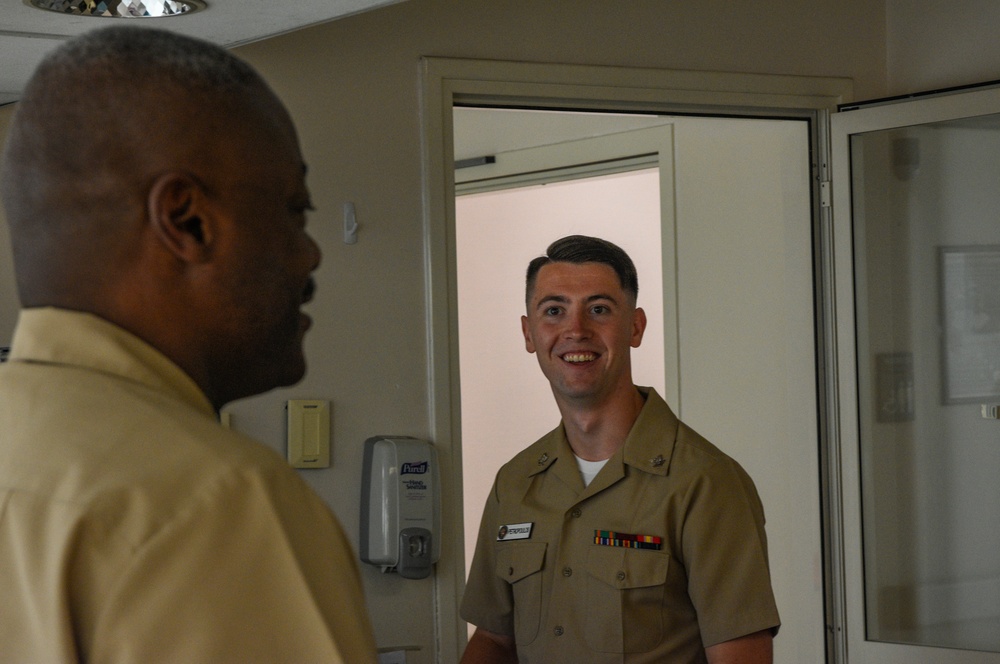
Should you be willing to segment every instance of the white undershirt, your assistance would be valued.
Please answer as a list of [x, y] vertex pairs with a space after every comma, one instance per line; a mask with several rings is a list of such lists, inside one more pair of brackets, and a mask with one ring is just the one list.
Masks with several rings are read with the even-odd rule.
[[585, 486], [589, 486], [590, 482], [594, 479], [607, 462], [607, 459], [596, 461], [587, 461], [574, 454], [579, 469]]

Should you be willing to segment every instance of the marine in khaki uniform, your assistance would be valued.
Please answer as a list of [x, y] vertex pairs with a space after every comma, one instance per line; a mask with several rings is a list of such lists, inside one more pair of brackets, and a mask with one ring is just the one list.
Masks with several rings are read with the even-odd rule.
[[483, 514], [475, 556], [461, 611], [464, 619], [477, 626], [463, 657], [463, 664], [499, 662], [543, 663], [666, 662], [772, 662], [772, 638], [780, 623], [771, 590], [762, 507], [751, 479], [736, 462], [678, 420], [658, 393], [632, 384], [630, 349], [640, 344], [647, 320], [636, 302], [638, 286], [633, 263], [619, 247], [597, 238], [573, 236], [557, 241], [528, 267], [527, 314], [521, 321], [527, 350], [536, 354], [563, 417], [559, 427], [514, 457], [498, 474]]

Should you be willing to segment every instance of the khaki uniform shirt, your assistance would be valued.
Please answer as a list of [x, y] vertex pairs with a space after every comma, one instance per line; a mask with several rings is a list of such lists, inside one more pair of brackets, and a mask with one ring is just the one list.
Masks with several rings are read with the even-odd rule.
[[375, 662], [375, 647], [354, 556], [336, 518], [309, 487], [271, 449], [218, 425], [209, 402], [189, 377], [160, 353], [126, 332], [92, 315], [49, 309], [23, 310], [8, 363], [0, 365], [0, 662], [182, 662], [186, 664], [238, 662]]
[[561, 426], [516, 456], [500, 470], [485, 508], [461, 614], [469, 623], [515, 638], [520, 664], [580, 663], [706, 662], [704, 648], [780, 624], [770, 584], [762, 507], [751, 479], [736, 462], [684, 425], [653, 390], [641, 388], [648, 398], [624, 445], [586, 489]]

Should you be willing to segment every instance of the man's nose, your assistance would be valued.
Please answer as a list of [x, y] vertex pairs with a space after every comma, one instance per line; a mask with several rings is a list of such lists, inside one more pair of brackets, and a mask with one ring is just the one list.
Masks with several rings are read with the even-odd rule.
[[578, 339], [583, 338], [587, 338], [590, 334], [590, 322], [584, 310], [577, 312], [570, 312], [566, 319], [566, 326], [564, 330], [564, 335], [568, 338]]

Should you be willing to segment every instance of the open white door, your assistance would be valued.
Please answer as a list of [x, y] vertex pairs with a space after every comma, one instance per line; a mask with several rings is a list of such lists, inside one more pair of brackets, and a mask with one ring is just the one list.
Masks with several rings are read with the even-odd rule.
[[752, 119], [680, 118], [675, 128], [676, 265], [680, 417], [740, 462], [752, 477], [764, 502], [772, 582], [783, 625], [774, 643], [776, 664], [810, 664], [824, 661], [824, 633], [818, 418], [808, 125], [801, 121]]
[[955, 664], [1000, 662], [1000, 481], [1000, 421], [984, 417], [984, 407], [1000, 403], [1000, 113], [1000, 88], [985, 89], [845, 110], [831, 117], [834, 241], [843, 521], [843, 556], [846, 662]]

